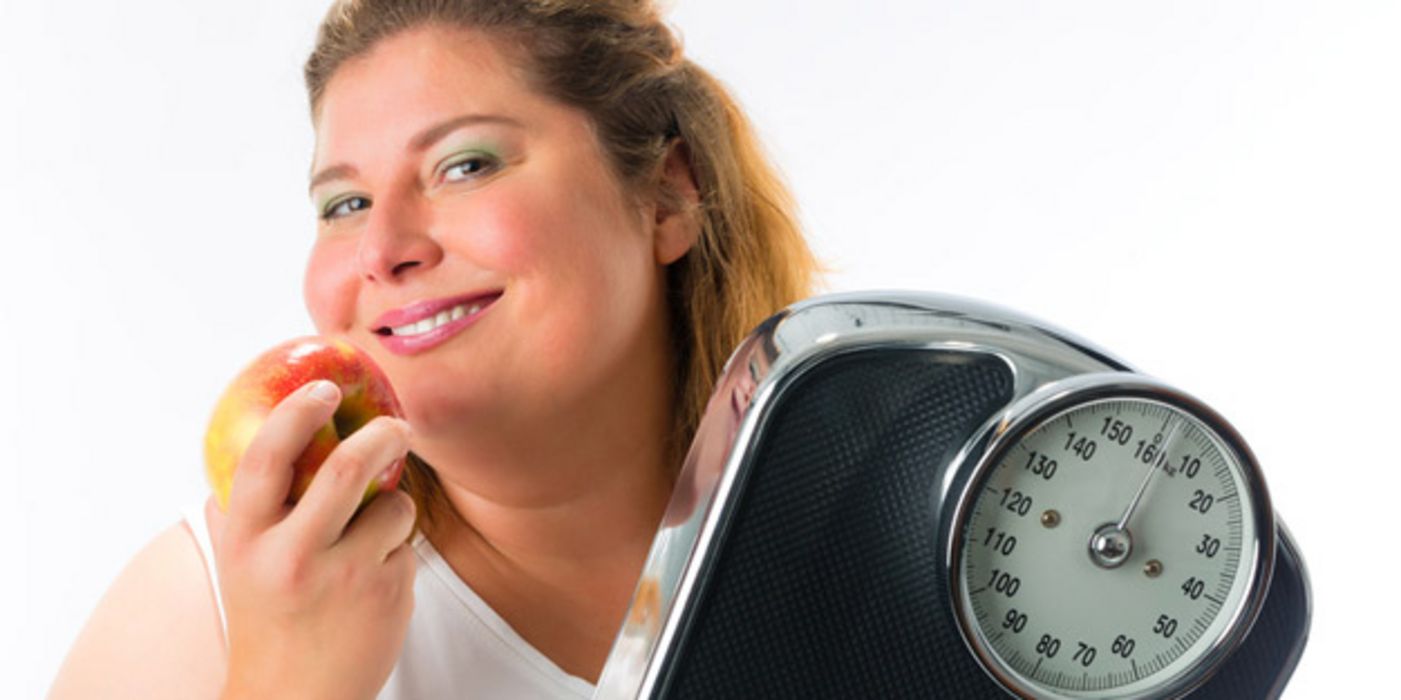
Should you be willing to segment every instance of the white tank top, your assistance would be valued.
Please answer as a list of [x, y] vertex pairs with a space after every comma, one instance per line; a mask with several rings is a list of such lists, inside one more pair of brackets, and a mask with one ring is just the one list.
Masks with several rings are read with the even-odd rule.
[[[412, 541], [418, 563], [414, 586], [414, 608], [401, 654], [377, 700], [432, 700], [466, 697], [526, 699], [541, 698], [591, 698], [594, 688], [588, 681], [565, 672], [521, 637], [456, 574], [421, 532]], [[218, 583], [218, 575], [202, 502], [182, 510], [203, 556], [227, 641], [227, 623]]]

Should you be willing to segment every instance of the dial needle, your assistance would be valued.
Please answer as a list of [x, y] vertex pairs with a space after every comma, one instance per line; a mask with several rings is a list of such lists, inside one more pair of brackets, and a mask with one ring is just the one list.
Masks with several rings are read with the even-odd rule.
[[1166, 460], [1166, 455], [1182, 424], [1178, 421], [1172, 428], [1166, 439], [1163, 441], [1162, 448], [1155, 459], [1150, 460], [1150, 466], [1136, 493], [1124, 513], [1115, 525], [1116, 530], [1125, 531], [1129, 521], [1138, 506], [1161, 462]]

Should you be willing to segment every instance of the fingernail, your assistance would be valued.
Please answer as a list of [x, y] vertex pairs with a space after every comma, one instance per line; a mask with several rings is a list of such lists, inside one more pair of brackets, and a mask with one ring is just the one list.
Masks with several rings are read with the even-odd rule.
[[339, 391], [336, 385], [332, 382], [325, 380], [316, 380], [309, 391], [310, 396], [325, 403], [336, 403], [339, 399]]

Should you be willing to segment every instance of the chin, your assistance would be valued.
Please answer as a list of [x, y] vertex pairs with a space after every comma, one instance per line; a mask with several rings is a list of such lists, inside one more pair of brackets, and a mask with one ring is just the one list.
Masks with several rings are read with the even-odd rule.
[[487, 392], [479, 390], [470, 379], [456, 379], [439, 375], [430, 375], [397, 381], [391, 380], [400, 398], [406, 417], [416, 434], [435, 439], [441, 439], [446, 435], [464, 436], [477, 431], [478, 427], [492, 422], [499, 415], [502, 401], [492, 400]]

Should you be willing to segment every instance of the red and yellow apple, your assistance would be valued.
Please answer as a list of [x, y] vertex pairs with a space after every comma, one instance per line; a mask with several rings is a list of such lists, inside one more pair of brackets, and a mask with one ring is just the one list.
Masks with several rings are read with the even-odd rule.
[[[338, 384], [342, 397], [333, 417], [321, 426], [292, 465], [294, 473], [287, 501], [296, 502], [304, 494], [318, 468], [342, 440], [380, 414], [402, 418], [403, 411], [384, 373], [367, 354], [344, 340], [313, 336], [286, 341], [262, 353], [237, 376], [219, 399], [207, 429], [204, 448], [206, 475], [222, 510], [227, 511], [229, 495], [235, 472], [247, 448], [273, 408], [287, 396], [309, 382], [322, 378]], [[405, 464], [401, 458], [368, 485], [361, 505], [382, 490], [396, 489]]]

